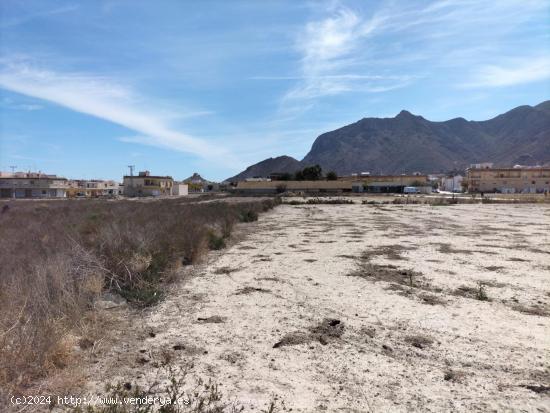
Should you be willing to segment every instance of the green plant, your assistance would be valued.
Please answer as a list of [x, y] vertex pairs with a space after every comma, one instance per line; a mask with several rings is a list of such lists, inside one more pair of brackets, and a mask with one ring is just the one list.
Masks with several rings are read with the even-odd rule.
[[208, 245], [210, 250], [219, 250], [225, 248], [226, 245], [225, 240], [222, 235], [221, 237], [214, 232], [212, 231], [208, 233]]
[[240, 213], [240, 222], [250, 222], [257, 221], [258, 219], [258, 214], [256, 211], [252, 210], [247, 210]]
[[295, 180], [299, 181], [306, 180], [318, 180], [322, 179], [322, 169], [319, 165], [316, 165], [312, 166], [308, 166], [301, 170], [296, 172], [295, 175]]
[[483, 283], [479, 281], [478, 286], [476, 293], [476, 299], [480, 300], [481, 301], [488, 301], [489, 299], [486, 289]]

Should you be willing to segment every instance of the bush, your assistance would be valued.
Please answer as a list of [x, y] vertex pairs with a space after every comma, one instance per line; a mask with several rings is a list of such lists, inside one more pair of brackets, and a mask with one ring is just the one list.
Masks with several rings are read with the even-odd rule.
[[256, 211], [252, 210], [248, 210], [241, 213], [240, 218], [240, 222], [253, 222], [258, 220], [258, 214]]
[[209, 232], [208, 238], [209, 237], [208, 241], [209, 249], [212, 250], [219, 250], [225, 248], [226, 244], [224, 239], [223, 236], [218, 236], [217, 234], [213, 232]]
[[258, 213], [270, 209], [281, 200], [261, 200], [235, 203], [217, 202], [195, 204], [184, 198], [151, 201], [68, 200], [56, 201], [8, 201], [3, 204], [10, 206], [0, 216], [0, 330], [0, 390], [16, 393], [29, 386], [36, 380], [62, 368], [67, 364], [71, 354], [68, 336], [85, 328], [87, 319], [94, 319], [95, 302], [104, 291], [111, 291], [120, 295], [136, 306], [152, 305], [162, 299], [167, 283], [173, 281], [178, 267], [199, 261], [209, 249], [223, 249], [235, 222], [256, 220]]

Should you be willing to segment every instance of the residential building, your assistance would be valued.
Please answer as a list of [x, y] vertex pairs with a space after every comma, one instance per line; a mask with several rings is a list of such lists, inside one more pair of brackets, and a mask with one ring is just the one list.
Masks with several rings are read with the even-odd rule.
[[462, 175], [456, 175], [452, 176], [445, 176], [440, 179], [439, 189], [443, 191], [454, 192], [462, 192], [462, 185], [464, 178]]
[[533, 167], [521, 166], [517, 165], [511, 168], [500, 168], [488, 167], [478, 168], [473, 165], [467, 171], [466, 185], [468, 192], [489, 192], [512, 193], [541, 193], [546, 191], [550, 191], [550, 167], [543, 167], [537, 166]]
[[39, 172], [17, 172], [12, 174], [6, 173], [2, 173], [0, 180], [0, 198], [65, 198], [69, 186], [66, 178], [55, 176], [57, 175], [46, 174]]
[[86, 197], [90, 198], [105, 197], [114, 197], [122, 194], [122, 191], [118, 183], [112, 180], [72, 180], [68, 182], [69, 186], [67, 193], [67, 197]]
[[155, 196], [171, 196], [174, 183], [173, 178], [169, 176], [152, 176], [149, 171], [142, 171], [136, 176], [123, 176], [124, 195], [130, 197]]

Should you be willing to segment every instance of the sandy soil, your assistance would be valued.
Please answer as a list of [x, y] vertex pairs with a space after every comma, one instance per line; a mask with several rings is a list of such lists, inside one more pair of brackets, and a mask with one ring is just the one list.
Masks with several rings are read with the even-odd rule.
[[94, 348], [96, 358], [88, 377], [91, 389], [101, 389], [105, 382], [128, 381], [147, 382], [157, 373], [154, 366], [167, 356], [177, 364], [192, 362], [191, 374], [218, 382], [223, 393], [250, 411], [260, 411], [273, 399], [281, 410], [304, 412], [331, 411], [550, 411], [550, 336], [550, 206], [539, 205], [376, 206], [378, 205], [333, 205], [281, 206], [261, 216], [259, 222], [247, 225], [245, 237], [225, 251], [211, 256], [208, 263], [188, 272], [161, 305], [141, 313], [135, 312], [119, 326], [121, 335]]

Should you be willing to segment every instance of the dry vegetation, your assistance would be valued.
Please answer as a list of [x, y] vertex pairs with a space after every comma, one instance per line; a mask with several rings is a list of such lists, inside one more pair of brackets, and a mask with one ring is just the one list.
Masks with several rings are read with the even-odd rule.
[[[3, 205], [0, 222], [0, 399], [7, 394], [23, 394], [40, 380], [64, 368], [70, 363], [72, 343], [70, 339], [93, 325], [97, 320], [96, 304], [99, 298], [110, 292], [123, 297], [133, 305], [142, 307], [153, 304], [161, 299], [167, 283], [173, 281], [178, 267], [195, 263], [210, 249], [219, 249], [224, 247], [235, 223], [255, 221], [259, 213], [275, 206], [275, 200], [266, 200], [234, 203], [214, 202], [191, 204], [183, 200], [174, 199], [151, 202], [117, 201], [9, 202]], [[84, 349], [88, 342], [77, 342]]]

